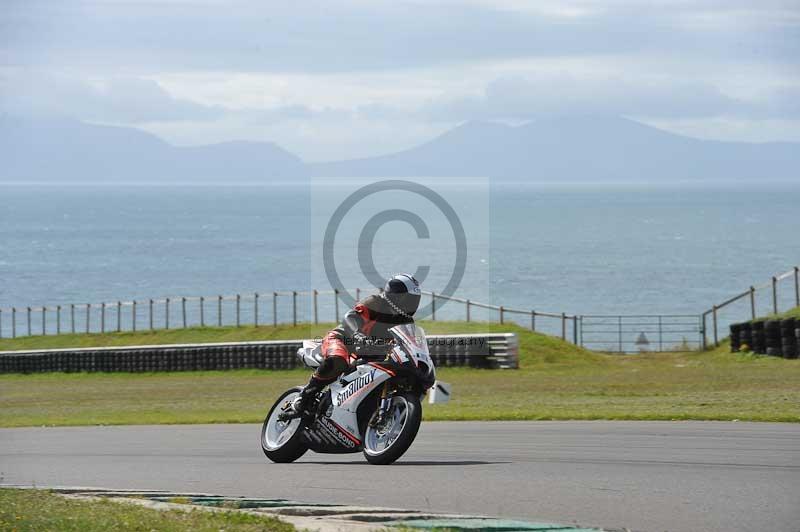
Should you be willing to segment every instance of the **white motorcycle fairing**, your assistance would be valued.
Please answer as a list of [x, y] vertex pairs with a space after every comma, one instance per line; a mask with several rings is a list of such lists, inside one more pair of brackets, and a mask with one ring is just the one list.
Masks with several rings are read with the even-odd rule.
[[304, 436], [310, 449], [317, 452], [332, 453], [357, 452], [361, 450], [363, 437], [358, 422], [358, 408], [366, 397], [384, 382], [395, 375], [390, 369], [381, 367], [379, 363], [366, 363], [359, 366], [352, 372], [342, 377], [330, 385], [320, 406], [322, 413], [305, 431]]
[[304, 340], [301, 347], [298, 351], [298, 357], [300, 358], [304, 365], [310, 368], [317, 368], [322, 363], [323, 357], [321, 351], [321, 343], [310, 340]]
[[[365, 399], [386, 381], [396, 376], [401, 366], [411, 369], [427, 383], [426, 388], [433, 385], [435, 378], [435, 369], [429, 353], [424, 330], [413, 323], [393, 327], [390, 331], [396, 340], [385, 362], [364, 362], [329, 385], [317, 409], [318, 414], [313, 422], [303, 428], [303, 438], [309, 449], [322, 453], [345, 453], [361, 451], [363, 446], [363, 426], [359, 425], [358, 411]], [[315, 368], [322, 364], [321, 343], [306, 340], [298, 351], [298, 356], [306, 367]], [[377, 399], [374, 400], [370, 413], [377, 409]]]

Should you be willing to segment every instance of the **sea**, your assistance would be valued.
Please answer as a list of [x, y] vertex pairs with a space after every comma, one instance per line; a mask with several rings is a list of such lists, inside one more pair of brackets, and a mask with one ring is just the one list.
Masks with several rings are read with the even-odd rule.
[[[206, 297], [301, 292], [300, 321], [311, 320], [311, 300], [302, 293], [319, 289], [318, 314], [333, 322], [333, 297], [325, 294], [337, 286], [354, 298], [372, 291], [381, 278], [400, 271], [418, 272], [426, 290], [511, 309], [574, 314], [698, 314], [754, 285], [758, 287], [756, 303], [760, 314], [773, 308], [770, 278], [800, 264], [800, 184], [557, 185], [437, 182], [411, 179], [352, 183], [321, 181], [264, 185], [0, 185], [0, 308], [4, 309], [0, 332], [8, 336], [8, 308], [62, 305], [202, 296]], [[778, 309], [794, 306], [792, 276], [778, 282]], [[463, 317], [464, 304], [438, 302], [439, 319]], [[743, 300], [730, 308], [729, 322], [749, 313], [749, 302]], [[496, 319], [495, 311], [474, 307], [472, 319]], [[280, 295], [280, 312], [288, 312], [288, 296]]]

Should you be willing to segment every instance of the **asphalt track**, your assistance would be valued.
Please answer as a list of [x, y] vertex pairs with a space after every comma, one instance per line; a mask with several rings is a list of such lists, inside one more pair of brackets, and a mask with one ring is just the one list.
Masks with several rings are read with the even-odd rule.
[[708, 422], [484, 422], [424, 423], [412, 449], [393, 467], [368, 466], [361, 455], [305, 455], [297, 464], [268, 464], [259, 447], [259, 425], [140, 426], [0, 429], [0, 482], [7, 484], [79, 486], [172, 490], [390, 507], [494, 516], [659, 532], [800, 531], [800, 425]]

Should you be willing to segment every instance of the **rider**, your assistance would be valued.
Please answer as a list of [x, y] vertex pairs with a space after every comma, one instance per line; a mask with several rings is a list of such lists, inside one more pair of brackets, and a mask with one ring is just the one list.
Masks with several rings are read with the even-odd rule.
[[372, 295], [359, 302], [347, 313], [339, 326], [327, 333], [322, 344], [321, 351], [324, 359], [300, 394], [300, 401], [295, 403], [294, 410], [299, 413], [308, 408], [310, 401], [320, 390], [340, 376], [356, 357], [353, 353], [356, 347], [360, 347], [359, 357], [371, 354], [382, 355], [386, 353], [386, 344], [393, 339], [388, 329], [400, 324], [414, 323], [413, 316], [419, 306], [421, 295], [419, 282], [410, 274], [398, 274], [388, 280], [382, 292], [376, 295]]

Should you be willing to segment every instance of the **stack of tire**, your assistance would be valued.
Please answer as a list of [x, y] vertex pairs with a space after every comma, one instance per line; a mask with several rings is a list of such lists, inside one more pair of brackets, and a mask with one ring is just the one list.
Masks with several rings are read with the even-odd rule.
[[800, 320], [793, 318], [755, 320], [747, 322], [731, 324], [731, 352], [737, 352], [745, 348], [756, 353], [792, 359], [798, 358], [800, 339]]
[[437, 367], [466, 366], [477, 368], [488, 368], [492, 367], [492, 363], [490, 359], [491, 351], [487, 342], [480, 344], [471, 344], [454, 342], [433, 342], [429, 344], [430, 355], [434, 363]]
[[766, 354], [770, 356], [782, 356], [781, 327], [781, 321], [776, 319], [769, 319], [764, 322], [764, 326], [766, 347]]
[[781, 348], [783, 357], [793, 359], [798, 357], [798, 338], [800, 335], [800, 331], [798, 331], [798, 321], [794, 318], [788, 318], [781, 321]]

